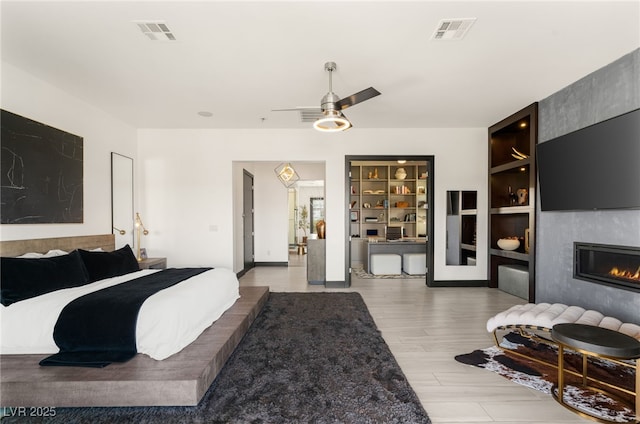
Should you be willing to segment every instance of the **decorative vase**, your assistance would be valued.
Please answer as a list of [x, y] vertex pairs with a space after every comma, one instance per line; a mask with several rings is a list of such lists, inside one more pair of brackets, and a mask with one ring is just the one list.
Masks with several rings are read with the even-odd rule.
[[517, 203], [520, 205], [524, 205], [527, 203], [528, 197], [528, 190], [525, 188], [521, 188], [516, 191], [517, 199]]
[[319, 239], [325, 239], [325, 221], [323, 220], [321, 220], [317, 222], [316, 227], [316, 231]]
[[515, 238], [502, 238], [497, 241], [497, 243], [498, 247], [503, 250], [506, 250], [511, 251], [516, 249], [520, 246], [520, 242], [519, 239]]
[[395, 178], [398, 179], [403, 180], [406, 178], [407, 174], [404, 168], [398, 168], [395, 173]]

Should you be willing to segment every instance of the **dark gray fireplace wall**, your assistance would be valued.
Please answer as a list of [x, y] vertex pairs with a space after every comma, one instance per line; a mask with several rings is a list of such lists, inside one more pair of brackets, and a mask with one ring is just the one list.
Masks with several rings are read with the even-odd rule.
[[[572, 278], [573, 264], [573, 241], [633, 246], [640, 246], [640, 210], [616, 210], [561, 212], [541, 212], [537, 201], [536, 281], [536, 302], [563, 303], [597, 310], [625, 321], [640, 324], [640, 293], [605, 286]], [[640, 50], [639, 48], [539, 102], [539, 144], [543, 142], [630, 111], [640, 107]], [[620, 187], [620, 195], [624, 197], [624, 187]], [[598, 172], [597, 166], [592, 172]]]

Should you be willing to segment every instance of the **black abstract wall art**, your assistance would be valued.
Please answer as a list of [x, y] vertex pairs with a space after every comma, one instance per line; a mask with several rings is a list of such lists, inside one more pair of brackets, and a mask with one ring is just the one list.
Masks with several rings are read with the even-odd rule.
[[0, 110], [1, 139], [0, 170], [0, 223], [5, 224], [83, 223], [83, 138], [4, 110]]

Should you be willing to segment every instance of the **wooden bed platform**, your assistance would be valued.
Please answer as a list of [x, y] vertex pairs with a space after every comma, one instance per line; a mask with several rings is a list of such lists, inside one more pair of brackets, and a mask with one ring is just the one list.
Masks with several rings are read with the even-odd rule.
[[[269, 294], [269, 287], [240, 287], [241, 298], [191, 344], [180, 352], [160, 362], [140, 353], [127, 363], [114, 363], [104, 368], [58, 367], [40, 367], [37, 363], [47, 355], [0, 355], [0, 407], [35, 406], [75, 407], [92, 406], [174, 406], [179, 405], [196, 406], [267, 301]], [[9, 242], [2, 242], [2, 252], [5, 256], [4, 244]]]
[[37, 363], [47, 355], [0, 355], [1, 386], [0, 401], [2, 407], [29, 406], [150, 406], [197, 405], [264, 305], [269, 295], [269, 287], [240, 287], [241, 298], [191, 344], [182, 351], [162, 361], [158, 361], [140, 353], [127, 363], [114, 363], [104, 368], [56, 367], [40, 367]]

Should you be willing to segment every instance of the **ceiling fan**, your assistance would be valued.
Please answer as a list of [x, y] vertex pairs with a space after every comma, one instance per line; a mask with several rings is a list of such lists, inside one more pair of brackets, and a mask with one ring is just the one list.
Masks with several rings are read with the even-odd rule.
[[[363, 90], [342, 99], [339, 98], [332, 90], [332, 72], [337, 69], [336, 62], [328, 62], [324, 64], [324, 69], [329, 72], [329, 92], [322, 97], [319, 113], [315, 118], [313, 126], [319, 131], [330, 132], [342, 131], [352, 127], [351, 123], [341, 111], [345, 109], [381, 94], [379, 91], [372, 87]], [[315, 108], [298, 107], [291, 109], [277, 109], [272, 111], [301, 111], [304, 120], [305, 114], [313, 113]]]

